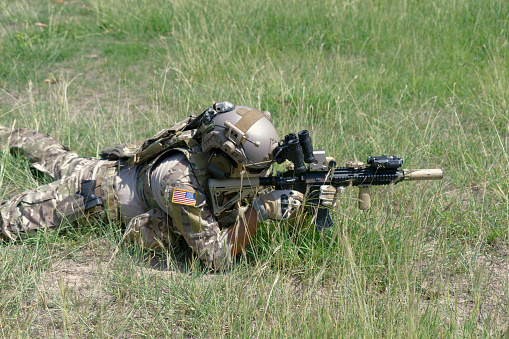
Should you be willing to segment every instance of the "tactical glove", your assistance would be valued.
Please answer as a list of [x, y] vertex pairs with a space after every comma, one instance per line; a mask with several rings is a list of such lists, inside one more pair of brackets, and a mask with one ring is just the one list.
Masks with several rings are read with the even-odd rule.
[[303, 194], [297, 191], [291, 190], [276, 190], [258, 197], [253, 200], [253, 206], [257, 213], [257, 217], [259, 222], [269, 219], [281, 220], [288, 219], [295, 217], [298, 210], [299, 210], [303, 200]]

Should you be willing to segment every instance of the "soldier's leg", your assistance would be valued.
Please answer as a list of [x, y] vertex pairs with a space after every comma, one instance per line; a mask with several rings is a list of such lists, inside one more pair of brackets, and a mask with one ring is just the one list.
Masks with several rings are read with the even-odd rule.
[[[71, 222], [91, 212], [103, 212], [103, 219], [115, 220], [118, 213], [118, 196], [116, 192], [118, 178], [115, 167], [111, 165], [113, 163], [97, 160], [90, 160], [85, 165], [71, 175], [46, 185], [21, 193], [6, 201], [0, 203], [0, 233], [5, 237], [16, 239], [20, 234], [33, 232], [39, 229], [55, 229], [65, 222]], [[94, 192], [103, 202], [90, 208], [86, 203], [91, 196], [82, 192], [83, 181], [91, 179], [97, 180], [97, 186]]]
[[77, 176], [70, 176], [45, 185], [19, 194], [0, 204], [1, 223], [1, 232], [3, 236], [13, 239], [17, 239], [20, 234], [33, 232], [39, 229], [44, 229], [53, 230], [67, 220], [71, 222], [84, 215], [84, 198], [75, 192], [79, 192], [79, 182]]
[[70, 175], [78, 168], [83, 166], [91, 158], [80, 158], [77, 153], [68, 151], [70, 150], [54, 138], [48, 135], [24, 128], [20, 129], [12, 129], [0, 126], [0, 145], [6, 146], [11, 150], [21, 150], [23, 154], [31, 163], [33, 167], [40, 171], [48, 174], [55, 179], [59, 179]]

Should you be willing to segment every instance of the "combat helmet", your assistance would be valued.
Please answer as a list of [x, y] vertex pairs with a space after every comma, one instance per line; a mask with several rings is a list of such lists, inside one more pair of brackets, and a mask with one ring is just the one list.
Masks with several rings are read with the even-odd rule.
[[210, 154], [207, 170], [215, 177], [219, 179], [234, 178], [242, 175], [253, 176], [265, 176], [269, 167], [273, 163], [274, 151], [278, 145], [279, 137], [274, 127], [270, 121], [271, 117], [270, 112], [262, 112], [254, 108], [242, 106], [236, 106], [229, 102], [219, 102], [208, 108], [203, 114], [200, 129], [202, 135], [201, 142], [202, 151]]

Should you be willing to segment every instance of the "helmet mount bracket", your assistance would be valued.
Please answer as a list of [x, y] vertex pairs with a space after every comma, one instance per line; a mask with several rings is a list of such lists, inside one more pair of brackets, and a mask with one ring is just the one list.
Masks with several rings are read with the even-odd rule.
[[225, 128], [224, 131], [225, 137], [231, 141], [236, 145], [234, 146], [241, 146], [247, 139], [248, 141], [249, 136], [229, 121], [225, 121], [224, 124]]

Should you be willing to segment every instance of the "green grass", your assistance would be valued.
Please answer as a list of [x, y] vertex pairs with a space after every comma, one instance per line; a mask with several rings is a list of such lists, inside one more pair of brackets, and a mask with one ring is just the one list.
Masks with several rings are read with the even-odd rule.
[[[346, 190], [335, 214], [336, 228], [319, 233], [306, 223], [300, 228], [269, 222], [260, 231], [232, 271], [212, 274], [196, 263], [188, 250], [154, 255], [122, 242], [120, 225], [92, 225], [36, 235], [21, 242], [0, 245], [0, 332], [2, 337], [81, 336], [216, 337], [500, 337], [508, 328], [508, 192], [509, 4], [505, 1], [444, 0], [432, 1], [283, 1], [279, 0], [231, 1], [169, 1], [99, 0], [51, 2], [0, 0], [0, 121], [2, 125], [32, 128], [53, 135], [84, 156], [95, 156], [103, 146], [146, 138], [188, 114], [198, 114], [214, 102], [225, 100], [270, 111], [280, 136], [309, 128], [316, 148], [323, 148], [340, 162], [365, 159], [369, 155], [390, 154], [402, 156], [408, 168], [443, 168], [445, 175], [443, 182], [415, 182], [372, 190], [372, 209], [363, 213], [356, 208], [356, 191]], [[0, 197], [5, 199], [39, 184], [22, 158], [4, 153], [0, 158]]]

